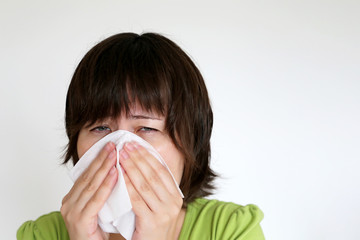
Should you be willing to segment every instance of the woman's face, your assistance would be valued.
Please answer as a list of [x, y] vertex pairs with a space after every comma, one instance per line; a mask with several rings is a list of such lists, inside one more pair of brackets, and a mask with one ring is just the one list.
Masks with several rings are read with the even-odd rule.
[[98, 122], [88, 127], [83, 127], [80, 131], [77, 144], [77, 152], [80, 159], [86, 151], [99, 140], [108, 134], [117, 130], [125, 130], [134, 133], [148, 142], [159, 152], [171, 171], [178, 183], [180, 183], [184, 167], [184, 157], [180, 151], [175, 146], [165, 129], [165, 117], [149, 112], [143, 110], [139, 104], [135, 104], [130, 108], [130, 112], [129, 116], [123, 115], [116, 119], [109, 119]]

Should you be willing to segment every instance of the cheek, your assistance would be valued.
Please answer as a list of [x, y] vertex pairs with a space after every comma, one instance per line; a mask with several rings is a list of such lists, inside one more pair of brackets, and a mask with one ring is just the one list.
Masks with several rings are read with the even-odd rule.
[[78, 140], [77, 143], [77, 151], [79, 159], [84, 155], [86, 151], [90, 149], [99, 139], [89, 136], [90, 135], [86, 133], [88, 132], [84, 130], [81, 130], [79, 134]]
[[166, 141], [166, 142], [161, 144], [153, 145], [154, 147], [160, 154], [166, 163], [170, 170], [174, 176], [178, 184], [180, 184], [183, 172], [184, 166], [184, 158], [180, 151], [178, 151], [178, 150], [172, 142], [171, 139], [170, 141]]
[[77, 147], [77, 151], [79, 159], [82, 157], [87, 150], [87, 147], [81, 144], [80, 145], [78, 141]]

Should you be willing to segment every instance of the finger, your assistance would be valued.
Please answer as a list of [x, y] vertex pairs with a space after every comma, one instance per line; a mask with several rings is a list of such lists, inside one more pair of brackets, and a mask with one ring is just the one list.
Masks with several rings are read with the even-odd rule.
[[121, 164], [128, 176], [132, 184], [136, 190], [149, 207], [150, 209], [154, 210], [158, 208], [159, 199], [157, 195], [156, 195], [151, 187], [142, 173], [138, 168], [135, 163], [137, 161], [141, 161], [137, 158], [142, 158], [141, 156], [136, 154], [132, 154], [131, 157], [123, 148], [120, 152], [119, 156]]
[[[159, 190], [157, 193], [161, 199], [166, 198], [165, 201], [168, 200], [167, 192], [169, 192], [174, 196], [180, 196], [177, 185], [176, 185], [172, 176], [166, 167], [162, 165], [162, 163], [151, 154], [143, 147], [135, 142], [132, 142], [133, 147], [138, 151], [131, 151], [139, 154], [144, 157], [142, 158], [148, 161], [137, 161], [136, 164], [141, 165], [139, 164], [145, 165], [145, 163], [149, 164], [154, 172], [144, 172], [148, 179], [154, 180], [151, 181], [152, 187]], [[166, 193], [161, 190], [163, 189], [157, 187], [158, 182], [156, 181], [160, 179], [161, 183], [166, 187], [167, 191]], [[145, 170], [146, 168], [139, 167], [140, 169]], [[130, 149], [131, 147], [130, 143], [129, 145]], [[125, 146], [128, 147], [127, 143]], [[157, 176], [155, 178], [154, 174]]]
[[101, 209], [110, 195], [117, 181], [118, 175], [117, 170], [115, 166], [112, 166], [105, 179], [94, 194], [92, 196], [86, 204], [82, 211], [84, 215], [85, 219], [88, 218], [95, 217]]
[[137, 191], [132, 183], [129, 178], [128, 174], [125, 171], [123, 174], [125, 182], [127, 189], [133, 208], [132, 208], [136, 216], [138, 217], [151, 214], [151, 210], [142, 197]]
[[73, 199], [73, 201], [76, 201], [79, 197], [83, 190], [89, 183], [93, 178], [94, 174], [95, 174], [102, 164], [103, 162], [111, 152], [115, 150], [115, 146], [114, 143], [110, 142], [105, 145], [105, 146], [94, 160], [89, 166], [80, 176], [75, 182], [72, 188], [66, 197], [69, 199]]
[[[153, 162], [158, 162], [161, 168], [164, 168], [155, 157], [150, 154], [146, 149], [142, 155], [137, 147], [136, 149], [133, 143], [129, 143], [125, 145], [126, 150], [129, 151], [129, 154], [134, 161], [135, 164], [142, 174], [159, 199], [162, 201], [166, 201], [172, 196], [169, 196], [169, 192], [164, 182], [160, 177], [158, 171], [150, 164]], [[172, 181], [171, 176], [170, 177], [167, 181]], [[167, 171], [166, 169], [163, 170]]]
[[83, 190], [80, 195], [76, 201], [79, 208], [82, 209], [97, 191], [102, 183], [109, 173], [109, 171], [113, 171], [114, 166], [115, 168], [116, 160], [116, 152], [114, 149], [108, 156], [106, 160], [104, 161], [91, 180], [83, 189]]

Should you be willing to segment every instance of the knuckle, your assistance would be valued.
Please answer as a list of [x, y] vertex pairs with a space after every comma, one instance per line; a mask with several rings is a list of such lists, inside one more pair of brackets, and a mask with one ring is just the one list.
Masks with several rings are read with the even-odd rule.
[[145, 183], [144, 183], [139, 186], [139, 190], [142, 192], [149, 192], [151, 189], [149, 185]]
[[60, 208], [60, 212], [63, 217], [66, 215], [67, 211], [67, 209], [65, 205], [62, 205]]
[[71, 223], [74, 218], [73, 214], [71, 212], [67, 206], [63, 206], [60, 208], [60, 212], [65, 222], [69, 223], [70, 221]]
[[100, 197], [97, 195], [95, 196], [89, 200], [89, 204], [92, 205], [96, 205], [100, 204], [102, 200], [101, 197]]
[[149, 175], [148, 178], [148, 182], [156, 184], [160, 182], [160, 179], [158, 175], [153, 173]]
[[89, 172], [86, 172], [82, 175], [81, 180], [82, 182], [87, 183], [91, 181], [91, 178]]
[[142, 198], [137, 194], [132, 194], [132, 200], [137, 203], [140, 202], [142, 202]]
[[66, 194], [62, 200], [61, 204], [64, 205], [67, 201], [69, 197], [68, 193], [67, 196]]
[[94, 183], [90, 182], [86, 188], [87, 193], [88, 192], [92, 192], [96, 190], [96, 187]]

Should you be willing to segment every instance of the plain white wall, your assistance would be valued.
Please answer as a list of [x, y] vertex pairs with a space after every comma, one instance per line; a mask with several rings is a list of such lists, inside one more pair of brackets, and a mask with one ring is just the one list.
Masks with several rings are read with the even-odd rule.
[[266, 239], [360, 239], [360, 176], [360, 112], [360, 0], [327, 1], [323, 0], [281, 1], [131, 1], [30, 1], [2, 0], [0, 4], [0, 134], [1, 161], [0, 174], [1, 189], [0, 224], [2, 239], [14, 239], [16, 230], [22, 222], [60, 208], [62, 198], [71, 187], [65, 166], [60, 166], [62, 151], [66, 143], [63, 119], [66, 90], [75, 67], [84, 54], [97, 42], [115, 33], [126, 31], [154, 31], [166, 34], [192, 56], [204, 75], [212, 101], [215, 118], [213, 137], [213, 167], [224, 177], [217, 182], [219, 190], [214, 198], [244, 204], [255, 203], [266, 213], [262, 225]]

